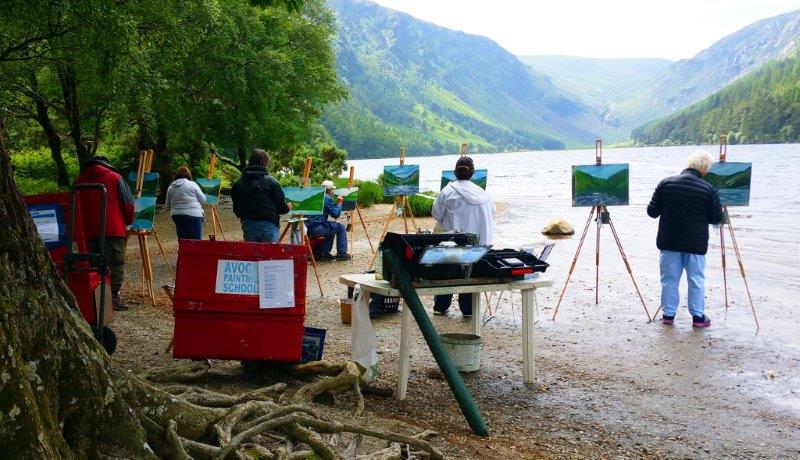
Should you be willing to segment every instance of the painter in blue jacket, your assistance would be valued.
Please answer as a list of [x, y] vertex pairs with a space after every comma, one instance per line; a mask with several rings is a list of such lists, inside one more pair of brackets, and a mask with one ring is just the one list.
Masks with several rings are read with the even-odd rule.
[[332, 181], [327, 180], [322, 182], [321, 186], [326, 187], [326, 193], [324, 199], [324, 206], [323, 215], [319, 215], [309, 216], [306, 223], [308, 234], [313, 237], [325, 236], [325, 240], [323, 246], [321, 260], [331, 260], [334, 258], [330, 253], [333, 247], [333, 240], [336, 239], [337, 253], [335, 259], [340, 260], [348, 260], [352, 258], [347, 252], [347, 235], [345, 226], [337, 222], [327, 219], [330, 217], [337, 219], [341, 215], [342, 209], [341, 205], [342, 201], [341, 196], [336, 203], [332, 197], [335, 186]]

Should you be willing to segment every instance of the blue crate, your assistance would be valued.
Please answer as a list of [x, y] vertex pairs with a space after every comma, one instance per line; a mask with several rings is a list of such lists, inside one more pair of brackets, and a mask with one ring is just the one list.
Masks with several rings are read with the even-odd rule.
[[324, 341], [326, 334], [326, 330], [312, 327], [305, 327], [302, 342], [302, 352], [301, 363], [305, 363], [311, 361], [319, 361], [323, 358]]

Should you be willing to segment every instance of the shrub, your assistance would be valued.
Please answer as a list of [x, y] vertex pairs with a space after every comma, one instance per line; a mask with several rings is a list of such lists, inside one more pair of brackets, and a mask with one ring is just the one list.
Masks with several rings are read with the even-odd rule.
[[432, 208], [435, 198], [433, 192], [426, 192], [422, 194], [413, 195], [408, 197], [408, 203], [414, 216], [417, 217], [427, 217], [431, 216]]
[[383, 191], [383, 187], [376, 182], [370, 181], [355, 181], [355, 185], [359, 187], [358, 202], [360, 206], [366, 208], [371, 206], [376, 203], [380, 203], [384, 201]]

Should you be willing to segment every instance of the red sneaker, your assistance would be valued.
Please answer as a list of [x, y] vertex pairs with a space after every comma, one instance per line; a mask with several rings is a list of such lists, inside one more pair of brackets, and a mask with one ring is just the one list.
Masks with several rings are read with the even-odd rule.
[[709, 318], [705, 315], [701, 316], [703, 317], [697, 316], [693, 316], [693, 322], [692, 326], [695, 328], [707, 328], [710, 326], [711, 322]]

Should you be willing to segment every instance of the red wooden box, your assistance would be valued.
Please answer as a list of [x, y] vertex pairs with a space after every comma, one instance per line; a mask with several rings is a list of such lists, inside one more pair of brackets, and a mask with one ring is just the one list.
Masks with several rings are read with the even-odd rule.
[[[174, 358], [262, 360], [296, 362], [301, 359], [307, 271], [306, 246], [262, 243], [230, 242], [199, 240], [180, 240], [175, 295], [173, 306], [175, 322], [173, 354]], [[290, 307], [263, 309], [259, 307], [258, 285], [249, 282], [247, 276], [258, 269], [251, 263], [265, 260], [293, 260], [294, 305]], [[239, 267], [234, 272], [244, 276], [232, 284], [225, 284], [231, 267]]]

